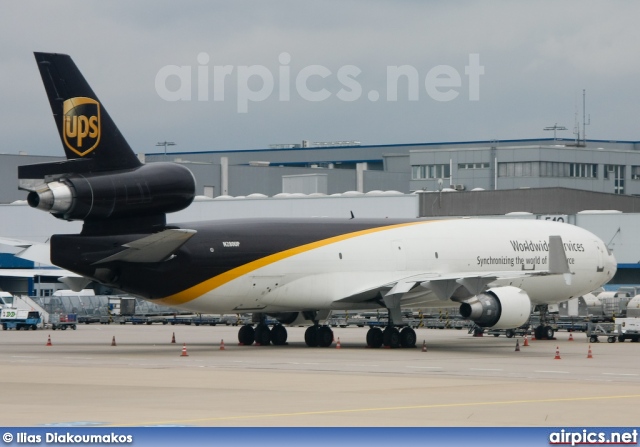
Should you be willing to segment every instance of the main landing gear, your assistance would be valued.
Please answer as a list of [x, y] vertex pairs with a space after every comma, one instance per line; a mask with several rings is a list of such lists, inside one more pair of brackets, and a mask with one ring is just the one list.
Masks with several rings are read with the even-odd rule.
[[249, 346], [255, 343], [260, 346], [267, 346], [271, 344], [278, 346], [287, 344], [287, 331], [285, 327], [280, 324], [276, 324], [271, 328], [265, 323], [261, 321], [255, 328], [249, 324], [244, 325], [239, 329], [238, 338], [240, 344]]
[[328, 326], [321, 326], [317, 323], [312, 326], [308, 327], [305, 333], [305, 343], [310, 347], [329, 347], [333, 342], [334, 337], [332, 329]]
[[[246, 324], [239, 329], [238, 338], [240, 344], [248, 346], [254, 344], [261, 346], [267, 346], [271, 344], [278, 346], [287, 345], [287, 329], [281, 324], [276, 324], [271, 328], [263, 322], [258, 324], [255, 328], [250, 324]], [[308, 347], [329, 347], [333, 342], [334, 338], [332, 329], [328, 326], [322, 326], [317, 324], [308, 327], [305, 333], [305, 341]]]
[[404, 327], [401, 331], [396, 327], [388, 326], [383, 330], [377, 327], [370, 328], [366, 335], [367, 346], [371, 348], [379, 348], [383, 346], [387, 348], [400, 348], [398, 347], [408, 348], [415, 347], [417, 338], [415, 331], [409, 327]]
[[371, 327], [366, 335], [367, 346], [373, 348], [379, 348], [383, 346], [387, 348], [397, 348], [401, 347], [408, 348], [415, 347], [417, 337], [415, 331], [410, 327], [404, 327], [401, 331], [396, 325], [402, 326], [402, 316], [400, 304], [401, 293], [392, 293], [395, 288], [380, 299], [380, 304], [386, 307], [388, 314], [388, 326], [383, 330], [377, 327]]
[[[267, 346], [271, 344], [278, 346], [287, 345], [287, 329], [280, 322], [270, 328], [263, 316], [254, 314], [256, 326], [249, 324], [243, 325], [238, 332], [239, 344], [249, 346], [255, 344], [261, 346]], [[417, 337], [415, 331], [409, 326], [400, 329], [394, 325], [390, 312], [389, 319], [389, 325], [383, 330], [378, 327], [373, 327], [368, 330], [366, 337], [367, 346], [373, 348], [379, 348], [383, 346], [389, 348], [411, 348], [416, 346]], [[334, 341], [334, 334], [331, 327], [319, 324], [319, 320], [314, 317], [312, 321], [314, 324], [306, 329], [304, 338], [307, 346], [312, 347], [330, 347]]]

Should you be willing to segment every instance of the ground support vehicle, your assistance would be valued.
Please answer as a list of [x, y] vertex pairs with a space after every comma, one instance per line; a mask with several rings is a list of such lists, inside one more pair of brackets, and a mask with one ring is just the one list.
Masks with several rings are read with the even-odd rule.
[[0, 324], [4, 330], [14, 329], [19, 330], [35, 330], [42, 325], [42, 319], [40, 313], [36, 311], [25, 310], [21, 310], [14, 308], [5, 308], [1, 310], [0, 319]]
[[623, 342], [626, 340], [630, 340], [633, 342], [640, 342], [640, 318], [617, 318], [616, 323], [619, 329], [618, 341]]

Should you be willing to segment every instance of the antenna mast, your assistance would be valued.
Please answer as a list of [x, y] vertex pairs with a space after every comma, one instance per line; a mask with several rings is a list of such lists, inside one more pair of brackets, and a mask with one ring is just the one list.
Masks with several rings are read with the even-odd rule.
[[583, 139], [584, 147], [586, 147], [586, 125], [590, 125], [590, 114], [588, 117], [588, 121], [587, 123], [586, 116], [586, 91], [587, 90], [583, 89]]

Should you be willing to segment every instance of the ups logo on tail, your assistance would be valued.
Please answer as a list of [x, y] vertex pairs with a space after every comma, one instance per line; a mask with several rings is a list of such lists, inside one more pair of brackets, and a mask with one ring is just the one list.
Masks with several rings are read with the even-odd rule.
[[96, 100], [84, 97], [75, 97], [64, 101], [63, 106], [63, 136], [65, 144], [69, 149], [81, 157], [86, 155], [96, 148], [99, 143], [101, 134], [100, 105]]

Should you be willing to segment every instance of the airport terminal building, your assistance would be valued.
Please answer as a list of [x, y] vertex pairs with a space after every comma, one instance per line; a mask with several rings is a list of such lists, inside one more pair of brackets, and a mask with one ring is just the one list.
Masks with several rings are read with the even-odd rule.
[[[324, 194], [337, 194], [349, 191], [368, 192], [377, 190], [410, 193], [414, 191], [436, 191], [448, 188], [460, 191], [559, 187], [622, 195], [640, 195], [640, 141], [609, 141], [597, 140], [577, 141], [564, 139], [526, 139], [522, 140], [453, 142], [386, 145], [364, 145], [354, 142], [283, 144], [255, 150], [138, 153], [143, 162], [172, 161], [183, 164], [194, 173], [200, 194], [212, 198], [220, 196], [247, 196], [253, 194], [272, 196], [283, 193]], [[62, 160], [57, 157], [0, 154], [0, 204], [24, 199], [25, 194], [17, 189], [17, 167], [21, 165]]]
[[[619, 264], [615, 282], [619, 284], [640, 284], [640, 241], [636, 229], [640, 224], [640, 142], [588, 140], [584, 142], [560, 139], [529, 139], [525, 140], [454, 142], [365, 146], [355, 142], [309, 143], [278, 145], [263, 149], [234, 151], [201, 151], [173, 153], [148, 153], [138, 155], [144, 162], [173, 161], [188, 167], [196, 179], [198, 199], [187, 209], [167, 216], [169, 223], [240, 217], [356, 217], [446, 218], [469, 216], [527, 218], [560, 220], [583, 227], [595, 233], [613, 250]], [[63, 159], [58, 157], [0, 154], [0, 236], [44, 242], [51, 234], [80, 232], [82, 222], [64, 222], [25, 205], [26, 192], [17, 190], [17, 166]], [[40, 280], [23, 281], [4, 279], [0, 288], [21, 293], [49, 294], [63, 286]], [[0, 268], [25, 268], [12, 256], [0, 256]], [[6, 246], [0, 252], [15, 253]]]

